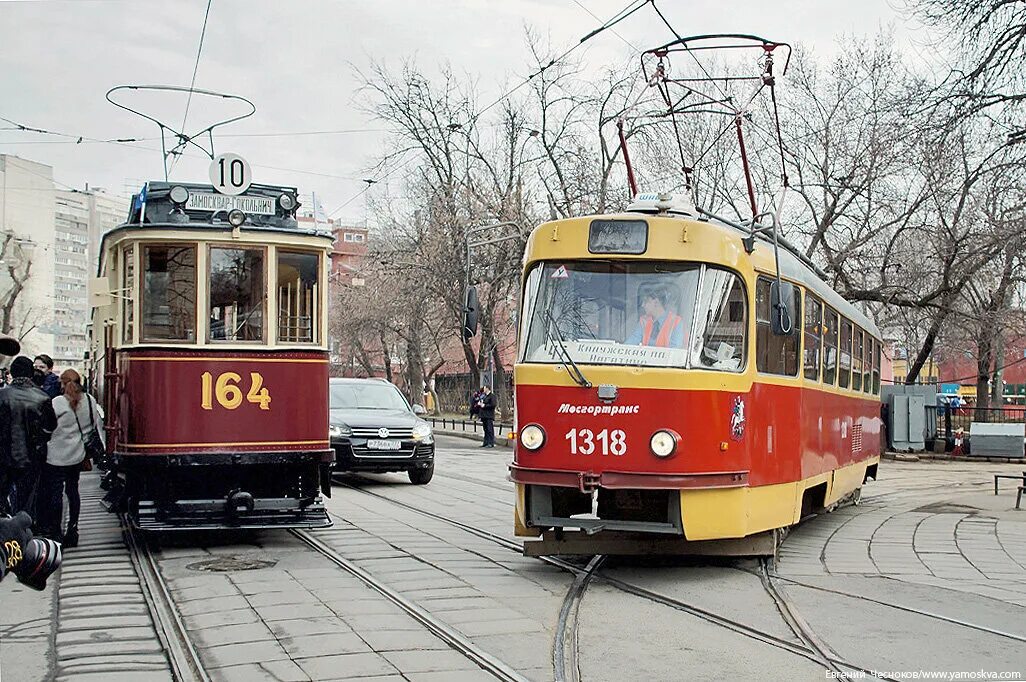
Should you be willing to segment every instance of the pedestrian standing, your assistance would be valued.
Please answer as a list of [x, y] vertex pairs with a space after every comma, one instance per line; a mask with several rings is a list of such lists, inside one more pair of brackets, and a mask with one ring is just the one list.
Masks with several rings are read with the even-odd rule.
[[[53, 399], [52, 404], [57, 420], [57, 425], [49, 443], [42, 479], [43, 496], [40, 511], [41, 533], [62, 542], [65, 547], [76, 547], [79, 539], [78, 526], [80, 509], [79, 476], [87, 459], [86, 445], [91, 431], [103, 438], [102, 416], [96, 403], [89, 394], [83, 391], [80, 374], [71, 368], [59, 375], [63, 394]], [[62, 534], [63, 498], [66, 493], [68, 500], [69, 517], [67, 529]]]
[[41, 354], [35, 357], [33, 361], [34, 371], [34, 382], [52, 399], [58, 397], [61, 393], [61, 384], [58, 376], [53, 371], [54, 361], [49, 355]]
[[47, 442], [57, 423], [50, 398], [32, 382], [34, 369], [32, 360], [20, 355], [10, 364], [11, 383], [0, 392], [0, 513], [14, 514], [24, 510], [32, 517], [37, 516], [36, 503], [39, 476], [46, 459]]
[[483, 443], [481, 447], [493, 448], [495, 446], [494, 425], [496, 402], [495, 397], [489, 386], [483, 386], [478, 400], [479, 412], [479, 416], [482, 422], [484, 434]]

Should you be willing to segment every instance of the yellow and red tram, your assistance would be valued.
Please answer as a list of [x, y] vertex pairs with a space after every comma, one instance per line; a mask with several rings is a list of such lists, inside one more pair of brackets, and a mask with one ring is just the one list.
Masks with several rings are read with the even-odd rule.
[[544, 223], [533, 231], [526, 248], [517, 364], [514, 370], [519, 437], [509, 475], [516, 485], [515, 533], [544, 539], [525, 543], [527, 553], [612, 553], [688, 546], [688, 541], [733, 540], [741, 553], [772, 551], [774, 530], [790, 526], [808, 514], [857, 496], [864, 481], [875, 476], [880, 454], [880, 334], [873, 322], [829, 287], [797, 253], [779, 250], [779, 271], [772, 241], [688, 209], [676, 210], [664, 199], [639, 203], [626, 214], [574, 218]]
[[135, 200], [127, 222], [104, 235], [100, 251], [99, 276], [90, 287], [93, 304], [91, 375], [106, 412], [107, 447], [115, 488], [110, 497], [119, 501], [133, 523], [142, 529], [312, 527], [330, 525], [320, 494], [330, 495], [330, 467], [333, 457], [328, 441], [326, 279], [331, 235], [299, 228], [294, 216], [298, 203], [295, 188], [254, 184], [237, 196], [220, 195], [211, 186], [151, 181]]

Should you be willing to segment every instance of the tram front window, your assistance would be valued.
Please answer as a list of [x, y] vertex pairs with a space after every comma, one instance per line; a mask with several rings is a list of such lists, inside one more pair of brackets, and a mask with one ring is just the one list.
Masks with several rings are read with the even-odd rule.
[[143, 248], [142, 341], [177, 341], [194, 342], [196, 322], [196, 246], [153, 245]]
[[278, 340], [284, 342], [310, 343], [318, 341], [318, 331], [320, 322], [318, 314], [319, 306], [319, 254], [307, 253], [278, 251]]
[[529, 273], [525, 294], [522, 358], [526, 362], [549, 363], [562, 362], [560, 342], [575, 362], [585, 364], [685, 367], [739, 372], [744, 366], [746, 302], [742, 280], [727, 271], [692, 263], [608, 262], [542, 263]]
[[212, 247], [210, 251], [209, 338], [214, 341], [261, 342], [264, 338], [264, 312], [265, 298], [264, 249], [244, 249]]

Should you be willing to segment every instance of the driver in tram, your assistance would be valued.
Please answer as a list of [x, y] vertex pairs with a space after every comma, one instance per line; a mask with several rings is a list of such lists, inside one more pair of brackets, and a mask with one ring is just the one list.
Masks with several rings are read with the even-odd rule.
[[641, 305], [643, 312], [638, 325], [624, 343], [631, 345], [683, 348], [685, 333], [683, 320], [680, 316], [668, 309], [668, 292], [663, 286], [646, 291], [642, 296]]

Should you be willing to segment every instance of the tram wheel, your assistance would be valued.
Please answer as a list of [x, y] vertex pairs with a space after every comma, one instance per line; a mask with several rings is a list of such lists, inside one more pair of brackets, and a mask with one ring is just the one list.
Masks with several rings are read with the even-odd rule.
[[433, 477], [434, 463], [432, 462], [430, 466], [426, 468], [409, 469], [408, 475], [411, 483], [418, 485], [423, 485], [429, 483]]

